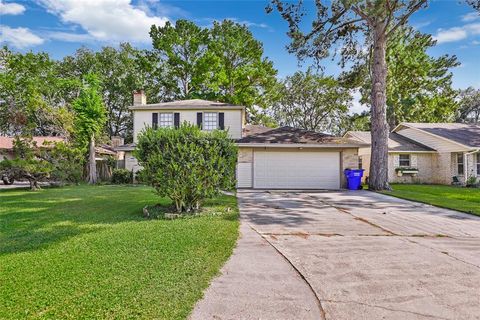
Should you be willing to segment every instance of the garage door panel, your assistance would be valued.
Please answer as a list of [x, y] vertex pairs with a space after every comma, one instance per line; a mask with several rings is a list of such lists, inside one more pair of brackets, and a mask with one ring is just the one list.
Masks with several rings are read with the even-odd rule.
[[254, 158], [254, 188], [275, 188], [279, 189], [283, 188], [296, 189], [338, 189], [340, 185], [339, 177], [340, 169], [339, 152], [309, 152], [305, 151], [291, 152], [255, 151]]

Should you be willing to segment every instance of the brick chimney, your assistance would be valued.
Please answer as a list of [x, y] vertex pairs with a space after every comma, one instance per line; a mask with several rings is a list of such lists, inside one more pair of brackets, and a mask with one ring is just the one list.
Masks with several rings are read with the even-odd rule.
[[146, 96], [143, 90], [138, 90], [133, 93], [133, 105], [145, 105], [146, 103]]

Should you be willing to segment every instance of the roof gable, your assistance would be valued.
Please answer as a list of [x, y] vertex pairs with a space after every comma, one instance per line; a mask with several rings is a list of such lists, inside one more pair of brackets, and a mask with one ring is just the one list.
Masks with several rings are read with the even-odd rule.
[[[397, 133], [393, 132], [389, 134], [388, 146], [389, 152], [430, 152], [435, 150], [419, 142], [412, 140]], [[345, 134], [345, 136], [350, 136], [354, 139], [356, 139], [364, 143], [371, 144], [371, 133], [368, 131], [350, 131]]]
[[475, 148], [480, 148], [480, 125], [473, 124], [455, 123], [402, 123], [393, 130], [398, 132], [403, 127], [411, 128], [419, 130], [451, 141], [455, 143], [460, 144], [464, 146]]

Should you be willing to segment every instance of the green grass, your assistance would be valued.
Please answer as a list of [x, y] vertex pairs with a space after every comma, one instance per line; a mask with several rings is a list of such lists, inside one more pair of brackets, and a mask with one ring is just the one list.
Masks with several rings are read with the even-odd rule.
[[393, 191], [383, 193], [401, 198], [425, 203], [437, 206], [456, 210], [474, 214], [480, 216], [480, 189], [459, 187], [442, 185], [422, 185], [400, 184], [392, 184]]
[[219, 211], [225, 214], [173, 220], [147, 220], [142, 217], [142, 206], [159, 203], [167, 205], [168, 201], [154, 195], [151, 188], [139, 186], [75, 186], [42, 190], [38, 192], [22, 190], [6, 190], [0, 192], [0, 319], [46, 318], [51, 319], [124, 319], [128, 318], [161, 319], [182, 319], [187, 317], [209, 283], [230, 255], [238, 235], [238, 212], [235, 196], [223, 196], [206, 203], [210, 212]]

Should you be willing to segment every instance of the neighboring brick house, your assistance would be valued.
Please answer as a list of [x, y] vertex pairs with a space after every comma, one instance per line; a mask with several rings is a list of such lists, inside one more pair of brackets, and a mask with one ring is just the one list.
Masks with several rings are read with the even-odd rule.
[[227, 130], [231, 138], [236, 141], [239, 148], [239, 157], [237, 167], [237, 187], [242, 188], [267, 189], [338, 189], [345, 186], [343, 168], [358, 168], [358, 148], [368, 146], [363, 143], [343, 137], [335, 137], [325, 134], [288, 127], [274, 129], [258, 126], [252, 126], [246, 125], [246, 118], [245, 107], [230, 104], [197, 99], [153, 104], [147, 104], [143, 92], [134, 93], [134, 105], [129, 108], [133, 111], [134, 139], [133, 143], [120, 146], [116, 150], [125, 152], [125, 167], [135, 172], [141, 169], [132, 153], [135, 148], [139, 133], [146, 127], [176, 127], [185, 122], [197, 125], [204, 130]]
[[[451, 184], [455, 176], [463, 184], [470, 176], [480, 177], [480, 126], [472, 124], [446, 123], [401, 123], [390, 133], [389, 146], [389, 182], [411, 183]], [[366, 171], [365, 177], [369, 175], [370, 157], [370, 148], [360, 148], [359, 154], [363, 167]], [[362, 142], [370, 144], [370, 132], [351, 131], [346, 133], [345, 137], [356, 139]]]

